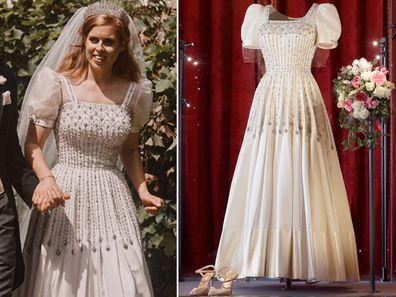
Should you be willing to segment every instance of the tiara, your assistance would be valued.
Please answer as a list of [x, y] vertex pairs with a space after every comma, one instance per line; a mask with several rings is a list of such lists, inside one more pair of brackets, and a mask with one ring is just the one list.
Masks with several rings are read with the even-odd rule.
[[124, 21], [128, 24], [129, 22], [129, 16], [127, 12], [119, 6], [111, 2], [107, 1], [101, 1], [90, 5], [86, 7], [84, 14], [84, 19], [85, 19], [90, 16], [103, 14], [104, 15], [110, 15], [120, 19]]

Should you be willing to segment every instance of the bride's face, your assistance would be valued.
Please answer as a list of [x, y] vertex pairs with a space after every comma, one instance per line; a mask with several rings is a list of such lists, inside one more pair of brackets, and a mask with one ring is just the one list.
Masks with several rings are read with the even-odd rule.
[[114, 27], [110, 25], [100, 25], [92, 28], [87, 37], [85, 42], [86, 52], [86, 57], [91, 67], [96, 68], [107, 69], [111, 69], [117, 59], [119, 53], [123, 51], [124, 48], [121, 42], [117, 37], [116, 31]]

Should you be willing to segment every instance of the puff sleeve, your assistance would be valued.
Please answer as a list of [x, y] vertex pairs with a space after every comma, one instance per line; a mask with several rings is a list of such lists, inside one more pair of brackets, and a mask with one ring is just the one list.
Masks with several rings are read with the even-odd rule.
[[60, 79], [58, 73], [47, 67], [37, 74], [36, 84], [32, 86], [31, 92], [27, 106], [31, 122], [37, 125], [49, 128], [53, 128], [58, 115], [59, 110], [62, 100], [62, 91]]
[[341, 34], [341, 24], [339, 16], [336, 7], [332, 4], [325, 3], [327, 4], [320, 4], [317, 9], [316, 14], [316, 25], [317, 29], [316, 46], [320, 48], [327, 49], [331, 49], [336, 48], [338, 44], [338, 40]]
[[242, 45], [244, 48], [255, 49], [260, 49], [259, 45], [258, 30], [260, 24], [260, 20], [264, 11], [264, 6], [259, 4], [251, 4], [248, 8], [245, 15], [243, 23], [241, 29], [241, 33]]
[[136, 89], [137, 96], [133, 105], [132, 129], [131, 130], [132, 133], [139, 133], [144, 124], [148, 122], [152, 108], [153, 93], [152, 92], [152, 84], [149, 80], [145, 80], [137, 84]]

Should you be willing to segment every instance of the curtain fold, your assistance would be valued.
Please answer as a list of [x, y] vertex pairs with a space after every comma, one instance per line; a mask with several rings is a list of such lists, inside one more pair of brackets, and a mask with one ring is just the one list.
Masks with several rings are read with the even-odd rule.
[[[187, 42], [193, 42], [194, 46], [186, 51], [187, 60], [185, 70], [185, 97], [190, 106], [184, 109], [183, 169], [182, 176], [184, 190], [180, 197], [183, 201], [182, 219], [181, 250], [180, 257], [182, 265], [181, 275], [191, 275], [197, 268], [214, 262], [217, 247], [220, 236], [231, 180], [246, 126], [251, 103], [256, 86], [258, 67], [255, 63], [243, 63], [240, 29], [246, 9], [254, 1], [184, 0], [180, 2], [180, 38]], [[356, 236], [361, 273], [367, 273], [369, 264], [368, 223], [368, 153], [366, 149], [350, 152], [342, 151], [341, 141], [347, 134], [338, 126], [338, 110], [332, 90], [332, 82], [341, 66], [351, 64], [353, 59], [363, 57], [371, 59], [379, 53], [379, 48], [374, 47], [372, 42], [381, 38], [384, 34], [383, 1], [337, 0], [339, 1], [318, 1], [318, 3], [331, 2], [337, 7], [342, 22], [342, 34], [337, 48], [331, 51], [326, 67], [314, 69], [313, 72], [321, 90], [332, 126], [350, 204]], [[303, 0], [297, 1], [278, 0], [274, 3], [281, 12], [292, 17], [299, 17], [305, 14], [314, 1]], [[380, 269], [380, 228], [381, 224], [380, 193], [380, 153], [378, 149], [376, 153], [377, 245], [377, 268]]]

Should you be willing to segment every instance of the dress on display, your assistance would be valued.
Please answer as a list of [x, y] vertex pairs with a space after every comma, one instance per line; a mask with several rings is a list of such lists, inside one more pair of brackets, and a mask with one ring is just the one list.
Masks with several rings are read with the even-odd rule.
[[260, 49], [265, 59], [266, 71], [255, 92], [247, 126], [231, 185], [228, 203], [216, 260], [216, 268], [229, 267], [239, 273], [239, 277], [256, 277], [328, 280], [336, 281], [359, 280], [359, 274], [354, 231], [346, 192], [332, 133], [325, 106], [318, 86], [311, 72], [311, 65], [316, 48], [334, 49], [341, 32], [340, 20], [335, 6], [331, 4], [314, 4], [304, 17], [281, 20], [272, 20], [273, 15], [281, 15], [270, 5], [253, 4], [248, 8], [242, 27], [243, 46], [247, 48]]
[[24, 256], [26, 268], [25, 281], [22, 287], [18, 289], [14, 296], [27, 297], [132, 297], [148, 297], [153, 296], [150, 278], [143, 252], [136, 210], [128, 185], [123, 173], [116, 166], [117, 160], [121, 147], [131, 133], [138, 133], [141, 127], [148, 119], [151, 109], [152, 90], [135, 83], [131, 83], [123, 103], [118, 105], [85, 102], [76, 98], [69, 80], [49, 68], [45, 68], [41, 73], [32, 95], [34, 99], [29, 107], [32, 119], [35, 124], [54, 129], [58, 153], [58, 161], [51, 171], [55, 177], [58, 185], [63, 192], [70, 194], [70, 200], [66, 201], [65, 206], [53, 209], [50, 214], [42, 215], [33, 210], [24, 250]]

